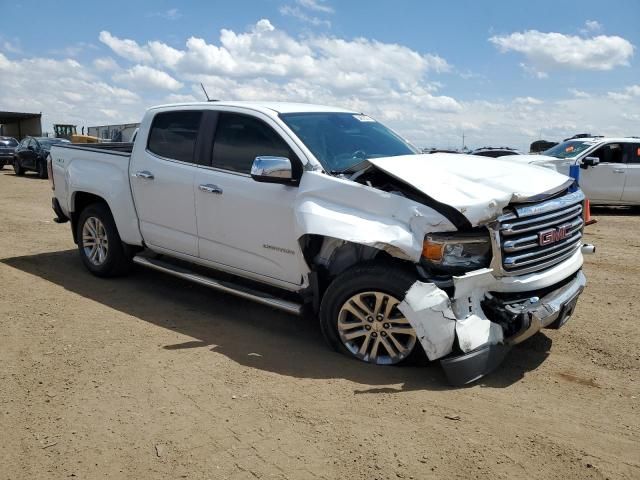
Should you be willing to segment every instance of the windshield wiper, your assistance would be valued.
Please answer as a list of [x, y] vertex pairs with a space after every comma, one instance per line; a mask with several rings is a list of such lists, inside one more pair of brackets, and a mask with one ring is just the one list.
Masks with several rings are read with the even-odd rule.
[[340, 170], [331, 170], [330, 173], [335, 174], [356, 173], [367, 168], [372, 165], [367, 159], [364, 159], [359, 162], [355, 164]]

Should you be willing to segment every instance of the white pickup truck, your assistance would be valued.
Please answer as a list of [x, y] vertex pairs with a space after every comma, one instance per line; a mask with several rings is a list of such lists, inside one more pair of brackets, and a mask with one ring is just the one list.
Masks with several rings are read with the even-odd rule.
[[440, 359], [450, 381], [458, 386], [478, 379], [496, 367], [510, 348], [545, 327], [560, 328], [571, 315], [585, 284], [582, 253], [594, 248], [582, 243], [584, 196], [572, 179], [551, 170], [475, 156], [444, 154], [423, 155], [401, 137], [364, 114], [332, 107], [288, 103], [210, 102], [155, 107], [147, 111], [134, 144], [55, 145], [48, 160], [58, 223], [69, 221], [84, 265], [96, 276], [122, 275], [134, 263], [293, 313], [311, 311], [318, 315], [325, 339], [338, 351], [372, 364], [397, 364], [425, 353], [430, 360]]

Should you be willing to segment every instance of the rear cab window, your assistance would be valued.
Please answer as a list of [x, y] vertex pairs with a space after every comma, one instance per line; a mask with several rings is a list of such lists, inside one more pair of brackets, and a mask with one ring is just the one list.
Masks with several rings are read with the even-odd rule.
[[169, 112], [161, 112], [155, 115], [150, 130], [147, 146], [147, 150], [163, 158], [190, 163], [197, 163], [194, 158], [197, 138], [203, 113], [202, 111], [171, 111]]

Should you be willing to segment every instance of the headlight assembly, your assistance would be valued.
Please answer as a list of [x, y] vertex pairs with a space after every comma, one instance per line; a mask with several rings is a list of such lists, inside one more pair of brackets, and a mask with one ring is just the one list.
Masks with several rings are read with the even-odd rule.
[[423, 245], [423, 258], [428, 264], [441, 270], [448, 270], [467, 271], [473, 269], [483, 268], [488, 266], [491, 260], [491, 243], [488, 234], [484, 235], [476, 233], [470, 234], [458, 233], [444, 234], [430, 234], [426, 236]]

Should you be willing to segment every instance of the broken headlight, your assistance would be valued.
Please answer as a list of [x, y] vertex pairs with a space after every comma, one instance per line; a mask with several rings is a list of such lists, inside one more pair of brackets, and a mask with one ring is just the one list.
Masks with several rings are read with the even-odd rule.
[[430, 265], [440, 270], [449, 270], [466, 271], [489, 266], [491, 259], [491, 243], [488, 234], [468, 233], [454, 233], [448, 234], [429, 234], [424, 239], [422, 257]]

